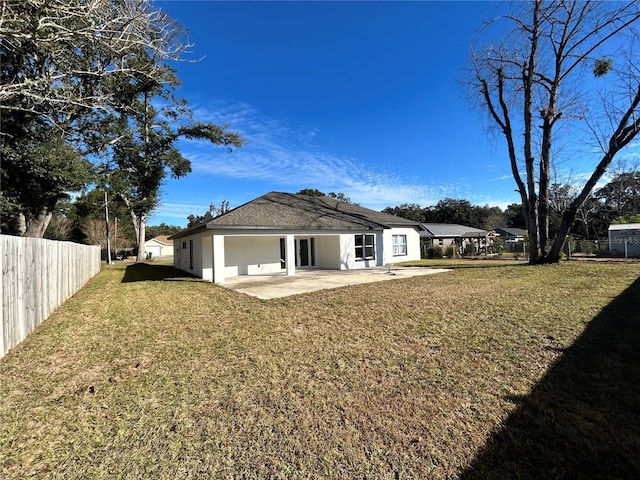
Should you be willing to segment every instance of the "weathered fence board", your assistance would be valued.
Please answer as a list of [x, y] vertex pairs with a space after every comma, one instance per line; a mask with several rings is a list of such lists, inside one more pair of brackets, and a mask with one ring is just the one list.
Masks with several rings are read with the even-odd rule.
[[2, 307], [0, 321], [0, 358], [4, 356], [10, 349], [22, 341], [59, 306], [81, 288], [91, 278], [100, 271], [100, 247], [41, 239], [0, 235], [0, 256], [2, 275], [2, 283], [0, 293], [2, 300]]

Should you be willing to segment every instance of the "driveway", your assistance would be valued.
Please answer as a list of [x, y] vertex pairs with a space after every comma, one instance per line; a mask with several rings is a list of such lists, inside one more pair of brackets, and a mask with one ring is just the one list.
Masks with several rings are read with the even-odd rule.
[[383, 281], [388, 281], [418, 276], [445, 272], [450, 270], [422, 267], [379, 267], [370, 269], [341, 271], [337, 270], [306, 270], [296, 269], [296, 276], [288, 276], [284, 274], [241, 276], [226, 279], [224, 286], [232, 290], [262, 299], [269, 299], [278, 298], [325, 289]]

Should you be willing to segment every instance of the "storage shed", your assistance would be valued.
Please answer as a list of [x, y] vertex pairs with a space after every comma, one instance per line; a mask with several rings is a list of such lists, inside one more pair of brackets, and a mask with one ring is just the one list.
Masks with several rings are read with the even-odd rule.
[[609, 245], [610, 253], [615, 256], [634, 257], [640, 257], [640, 223], [634, 223], [632, 224], [619, 224], [611, 225], [608, 230], [609, 240]]

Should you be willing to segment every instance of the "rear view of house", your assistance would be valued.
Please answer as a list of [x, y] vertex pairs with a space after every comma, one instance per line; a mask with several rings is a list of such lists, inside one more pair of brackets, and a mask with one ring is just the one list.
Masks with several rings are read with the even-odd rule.
[[344, 270], [373, 267], [420, 258], [420, 225], [416, 222], [325, 197], [318, 197], [278, 192], [271, 192], [215, 218], [209, 222], [181, 232], [171, 237], [174, 241], [174, 267], [216, 283], [224, 283], [225, 278], [246, 275], [284, 273], [294, 276], [296, 269], [314, 268]]

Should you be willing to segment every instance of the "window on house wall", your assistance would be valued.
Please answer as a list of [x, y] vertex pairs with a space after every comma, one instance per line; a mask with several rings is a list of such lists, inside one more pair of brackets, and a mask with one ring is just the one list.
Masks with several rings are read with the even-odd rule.
[[188, 242], [184, 241], [182, 243], [182, 249], [186, 249], [187, 247], [187, 243]]
[[193, 263], [193, 240], [189, 240], [189, 253], [190, 269], [192, 269], [194, 268]]
[[311, 261], [311, 265], [314, 266], [316, 265], [315, 252], [315, 238], [311, 238], [310, 241], [310, 247]]
[[407, 239], [406, 235], [403, 234], [399, 235], [392, 235], [393, 253], [394, 256], [407, 255]]
[[286, 239], [284, 238], [280, 238], [280, 263], [281, 269], [287, 268], [286, 267]]
[[438, 243], [440, 247], [441, 245], [441, 247], [444, 246], [444, 240], [442, 239], [438, 239]]
[[373, 259], [375, 258], [375, 235], [371, 234], [355, 234], [355, 252], [356, 260]]

